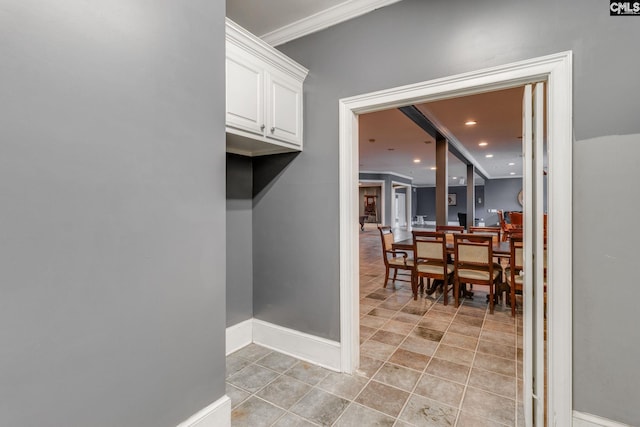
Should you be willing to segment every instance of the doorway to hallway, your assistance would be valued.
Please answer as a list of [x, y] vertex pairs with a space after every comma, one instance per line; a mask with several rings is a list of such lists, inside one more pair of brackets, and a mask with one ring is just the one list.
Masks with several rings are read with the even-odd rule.
[[395, 199], [395, 218], [394, 222], [396, 227], [406, 227], [407, 224], [406, 219], [406, 211], [405, 207], [406, 199], [406, 194], [396, 192]]
[[[550, 148], [554, 154], [549, 159], [549, 174], [555, 178], [549, 181], [549, 264], [548, 275], [550, 304], [548, 317], [549, 331], [549, 418], [554, 418], [558, 423], [570, 425], [571, 419], [571, 185], [571, 54], [569, 52], [466, 74], [341, 100], [340, 142], [341, 172], [340, 187], [341, 215], [341, 345], [343, 370], [350, 372], [358, 365], [358, 337], [357, 234], [353, 232], [355, 201], [354, 189], [357, 185], [357, 115], [363, 113], [420, 102], [486, 91], [519, 86], [529, 82], [545, 80], [549, 82], [548, 97]], [[562, 286], [553, 286], [554, 282]]]

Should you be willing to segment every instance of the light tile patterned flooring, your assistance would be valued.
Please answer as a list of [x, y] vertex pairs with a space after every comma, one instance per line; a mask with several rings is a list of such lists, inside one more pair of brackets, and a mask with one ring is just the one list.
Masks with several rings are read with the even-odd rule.
[[[360, 372], [353, 376], [337, 373], [253, 344], [227, 356], [227, 394], [232, 400], [232, 426], [446, 426], [516, 426], [523, 416], [522, 399], [522, 318], [518, 315], [514, 321], [510, 314], [510, 309], [497, 306], [493, 315], [489, 314], [484, 292], [476, 286], [474, 300], [465, 300], [457, 309], [451, 304], [444, 307], [441, 294], [420, 295], [417, 301], [413, 301], [409, 284], [402, 281], [383, 289], [384, 271], [379, 233], [374, 225], [368, 225], [360, 235], [360, 326], [361, 346]], [[408, 233], [396, 229], [396, 240], [410, 237]]]

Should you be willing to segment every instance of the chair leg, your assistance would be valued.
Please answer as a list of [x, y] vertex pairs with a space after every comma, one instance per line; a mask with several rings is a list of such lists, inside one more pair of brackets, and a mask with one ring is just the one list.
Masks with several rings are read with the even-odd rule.
[[460, 286], [459, 279], [456, 277], [454, 280], [454, 296], [455, 306], [456, 308], [459, 307], [459, 292]]
[[445, 276], [443, 280], [443, 291], [444, 295], [443, 296], [443, 303], [446, 307], [448, 304], [448, 293], [449, 279], [450, 278]]
[[390, 269], [387, 265], [385, 273], [385, 277], [384, 281], [383, 288], [385, 288], [387, 287], [387, 283], [389, 278], [389, 271]]
[[396, 269], [398, 268], [394, 269], [394, 274], [392, 280], [392, 282], [395, 288], [395, 282], [397, 277], [398, 269]]
[[417, 300], [418, 288], [418, 275], [412, 269], [411, 276], [411, 284], [413, 296], [413, 300]]
[[490, 314], [493, 314], [494, 312], [494, 285], [492, 282], [489, 286], [489, 297]]

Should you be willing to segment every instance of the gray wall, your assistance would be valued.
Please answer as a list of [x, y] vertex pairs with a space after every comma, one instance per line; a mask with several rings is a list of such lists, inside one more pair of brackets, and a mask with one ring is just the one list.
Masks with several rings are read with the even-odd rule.
[[495, 209], [507, 211], [523, 211], [523, 206], [519, 204], [517, 197], [523, 186], [523, 182], [522, 178], [507, 178], [503, 179], [485, 180], [485, 205], [483, 214], [487, 226], [498, 225], [499, 221], [497, 214], [488, 212], [489, 209]]
[[[269, 305], [268, 321], [332, 339], [339, 339], [338, 222], [338, 102], [341, 98], [569, 50], [574, 51], [574, 123], [577, 153], [585, 152], [575, 160], [587, 162], [576, 165], [575, 180], [577, 184], [598, 167], [598, 150], [580, 141], [600, 136], [640, 133], [640, 124], [635, 113], [640, 85], [637, 73], [640, 68], [640, 56], [634, 54], [634, 41], [640, 38], [639, 19], [610, 17], [606, 5], [597, 0], [541, 1], [532, 2], [499, 0], [455, 2], [444, 0], [405, 0], [355, 19], [284, 45], [281, 50], [311, 70], [305, 82], [305, 151], [297, 158], [263, 197], [259, 209], [254, 211], [254, 227], [262, 227], [285, 216], [290, 220], [271, 232], [290, 233], [286, 244], [276, 248], [266, 239], [254, 239], [254, 248], [271, 248], [269, 268], [282, 270], [280, 277], [265, 280], [261, 285], [270, 288], [269, 300], [253, 302], [256, 306]], [[638, 341], [630, 340], [611, 357], [612, 351], [575, 340], [574, 409], [636, 425], [640, 425], [639, 382], [610, 382], [637, 369], [640, 352]], [[585, 304], [584, 295], [602, 295], [608, 282], [616, 289], [636, 287], [634, 277], [624, 269], [609, 270], [606, 283], [593, 274], [606, 260], [607, 252], [594, 250], [587, 253], [577, 250], [573, 268], [582, 280], [575, 282], [575, 305]], [[615, 305], [603, 305], [596, 311], [576, 310], [574, 321], [576, 337], [587, 335], [593, 322], [599, 323], [598, 331], [619, 332], [622, 326], [637, 324], [635, 310], [621, 311]], [[573, 231], [582, 245], [598, 246], [601, 240], [592, 231], [602, 225], [602, 217], [589, 223], [577, 222]], [[603, 180], [601, 185], [612, 186], [640, 180], [640, 167], [631, 170], [613, 169]], [[638, 231], [628, 224], [624, 231], [614, 228], [607, 236], [626, 250], [634, 251]], [[580, 212], [598, 201], [587, 196], [575, 200], [575, 211]], [[322, 204], [299, 215], [289, 215], [290, 209], [313, 204], [313, 200], [322, 200]], [[640, 144], [625, 146], [629, 160], [640, 156]], [[607, 138], [601, 142], [618, 152], [617, 138]], [[596, 343], [607, 344], [605, 340], [594, 339]], [[630, 203], [637, 209], [637, 198]], [[295, 287], [295, 297], [289, 293]]]
[[253, 249], [252, 244], [253, 222], [252, 218], [253, 190], [252, 158], [227, 153], [226, 176], [226, 270], [227, 274], [226, 313], [226, 323], [227, 327], [231, 326], [253, 317]]
[[[424, 215], [426, 221], [435, 221], [436, 212], [435, 207], [435, 187], [418, 187], [415, 192], [416, 196], [414, 199], [417, 205], [416, 215]], [[466, 213], [466, 186], [449, 186], [449, 194], [456, 194], [457, 205], [448, 207], [448, 221], [458, 221], [458, 212]], [[485, 217], [484, 212], [484, 186], [475, 186], [476, 203], [475, 207], [476, 211], [476, 218], [481, 218]], [[478, 203], [478, 197], [483, 199], [483, 203]]]
[[196, 0], [187, 3], [114, 0], [108, 2], [7, 0], [0, 5], [0, 236], [0, 426], [173, 426], [224, 395], [225, 306], [224, 3]]
[[[575, 146], [574, 155], [574, 270], [574, 401], [578, 409], [589, 411], [636, 426], [640, 425], [638, 414], [638, 397], [640, 393], [640, 370], [637, 365], [640, 358], [640, 330], [638, 326], [638, 295], [637, 274], [639, 233], [637, 227], [639, 192], [635, 186], [640, 168], [640, 134], [623, 136], [608, 136], [581, 141]], [[622, 180], [628, 181], [628, 185], [619, 185]]]
[[415, 215], [424, 216], [426, 221], [435, 221], [436, 216], [435, 203], [436, 198], [435, 191], [435, 187], [417, 187], [416, 190], [416, 196], [414, 200], [414, 204], [416, 207], [416, 211]]

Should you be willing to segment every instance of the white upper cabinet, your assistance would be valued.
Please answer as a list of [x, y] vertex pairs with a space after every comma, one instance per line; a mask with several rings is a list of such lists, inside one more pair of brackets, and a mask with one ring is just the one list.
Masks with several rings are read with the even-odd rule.
[[302, 150], [303, 122], [303, 82], [307, 74], [308, 70], [295, 62], [227, 18], [226, 25], [226, 115], [227, 151], [243, 155], [254, 156]]

